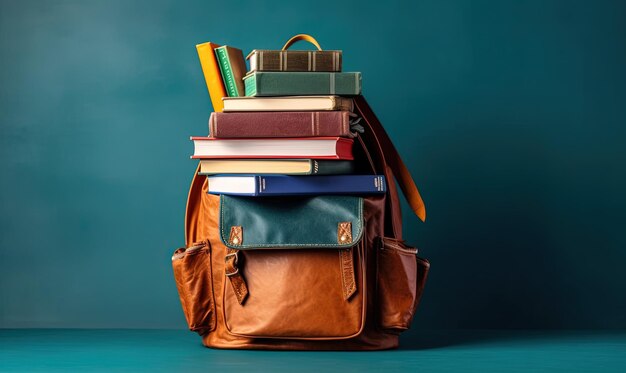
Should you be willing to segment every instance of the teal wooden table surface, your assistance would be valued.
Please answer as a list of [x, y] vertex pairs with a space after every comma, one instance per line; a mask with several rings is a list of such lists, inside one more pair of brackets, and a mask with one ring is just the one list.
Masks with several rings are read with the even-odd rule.
[[180, 330], [152, 330], [6, 329], [0, 331], [0, 370], [9, 372], [32, 371], [50, 372], [61, 371], [110, 371], [235, 372], [249, 371], [288, 372], [412, 371], [431, 372], [453, 371], [472, 372], [519, 372], [555, 371], [562, 372], [626, 372], [626, 332], [568, 331], [423, 331], [411, 342], [405, 343], [397, 350], [374, 352], [289, 352], [214, 350], [203, 347], [195, 334]]

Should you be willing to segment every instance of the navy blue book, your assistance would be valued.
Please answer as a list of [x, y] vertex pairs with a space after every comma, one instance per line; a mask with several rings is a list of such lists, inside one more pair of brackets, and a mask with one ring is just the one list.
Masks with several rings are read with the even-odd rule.
[[381, 175], [347, 175], [301, 176], [271, 175], [217, 175], [208, 177], [208, 193], [217, 194], [259, 196], [306, 195], [375, 194], [381, 194], [386, 192], [386, 184], [385, 177]]

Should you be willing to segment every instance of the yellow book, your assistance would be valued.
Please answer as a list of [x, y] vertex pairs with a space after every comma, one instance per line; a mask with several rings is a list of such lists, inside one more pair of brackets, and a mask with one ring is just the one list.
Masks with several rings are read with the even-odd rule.
[[222, 98], [227, 96], [216, 56], [214, 50], [216, 48], [220, 47], [220, 45], [208, 42], [196, 45], [197, 50], [211, 100], [215, 112], [223, 112], [223, 103]]

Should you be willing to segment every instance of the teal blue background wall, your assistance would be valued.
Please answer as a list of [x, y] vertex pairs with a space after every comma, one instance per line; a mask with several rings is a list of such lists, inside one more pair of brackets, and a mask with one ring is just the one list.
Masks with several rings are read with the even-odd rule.
[[145, 1], [4, 1], [0, 2], [0, 327], [92, 327], [185, 328], [171, 273], [170, 254], [183, 243], [184, 203], [195, 163], [187, 158], [192, 150], [189, 135], [205, 135], [211, 107], [194, 46], [208, 40], [239, 47], [247, 52], [254, 48], [279, 48], [290, 35], [303, 32], [315, 35], [325, 49], [343, 49], [345, 71], [363, 71], [364, 92], [411, 169], [428, 205], [428, 224], [421, 224], [405, 210], [405, 234], [433, 263], [431, 277], [410, 337], [423, 328], [626, 328], [626, 196], [626, 3], [619, 1], [313, 1]]

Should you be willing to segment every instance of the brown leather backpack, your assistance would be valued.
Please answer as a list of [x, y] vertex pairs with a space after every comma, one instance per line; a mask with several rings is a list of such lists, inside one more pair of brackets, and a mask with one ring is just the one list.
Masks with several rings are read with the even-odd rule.
[[407, 246], [402, 239], [402, 221], [399, 198], [394, 177], [416, 215], [425, 220], [425, 208], [414, 182], [385, 131], [363, 97], [354, 98], [356, 114], [361, 117], [365, 132], [357, 137], [357, 161], [368, 165], [372, 172], [386, 175], [388, 191], [385, 195], [364, 197], [334, 196], [306, 198], [241, 198], [207, 194], [207, 179], [195, 173], [188, 197], [186, 215], [186, 248], [177, 249], [172, 258], [174, 274], [184, 313], [190, 329], [201, 335], [205, 346], [219, 348], [301, 350], [371, 350], [397, 348], [399, 333], [408, 329], [421, 296], [429, 268], [429, 262], [417, 256], [417, 249]]

